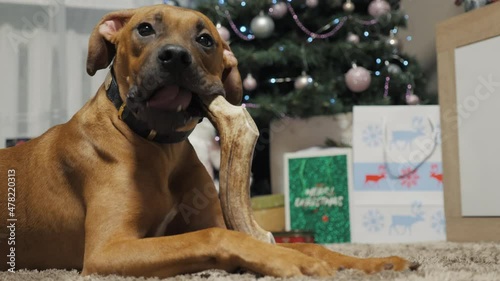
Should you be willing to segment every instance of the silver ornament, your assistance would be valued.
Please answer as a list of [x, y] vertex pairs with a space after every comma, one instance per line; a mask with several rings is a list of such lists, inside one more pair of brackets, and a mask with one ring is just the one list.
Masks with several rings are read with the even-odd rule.
[[250, 26], [253, 33], [257, 38], [263, 38], [261, 39], [267, 38], [273, 33], [275, 26], [274, 22], [271, 17], [270, 17], [266, 15], [261, 11], [259, 15], [252, 19], [251, 24]]
[[294, 88], [298, 90], [302, 89], [313, 83], [313, 81], [312, 77], [306, 74], [306, 72], [302, 72], [302, 74], [298, 77], [295, 79]]
[[350, 13], [354, 11], [355, 9], [355, 5], [350, 1], [352, 0], [347, 0], [343, 5], [343, 10], [348, 13]]
[[393, 75], [400, 74], [402, 71], [401, 67], [395, 64], [390, 63], [387, 65], [387, 69], [388, 73]]

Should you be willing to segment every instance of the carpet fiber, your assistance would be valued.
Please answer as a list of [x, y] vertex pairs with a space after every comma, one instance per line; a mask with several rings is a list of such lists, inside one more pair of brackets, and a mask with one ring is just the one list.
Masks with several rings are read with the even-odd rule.
[[[347, 254], [366, 257], [373, 256], [399, 255], [423, 264], [417, 272], [392, 272], [388, 271], [373, 275], [366, 275], [361, 272], [353, 270], [340, 271], [332, 280], [345, 281], [371, 280], [386, 281], [470, 281], [474, 280], [481, 281], [500, 281], [500, 243], [458, 243], [440, 242], [436, 243], [381, 245], [371, 245], [349, 244], [328, 246], [333, 250]], [[161, 280], [157, 278], [136, 278], [112, 276], [103, 277], [97, 276], [80, 277], [77, 271], [47, 270], [45, 271], [21, 271], [14, 273], [0, 272], [0, 280], [25, 281], [37, 280], [106, 281], [146, 281]], [[282, 280], [269, 277], [260, 277], [250, 274], [231, 274], [221, 271], [210, 270], [198, 273], [180, 276], [162, 280], [188, 280], [199, 281], [220, 280], [229, 281], [234, 280], [239, 281], [256, 280], [267, 281]], [[290, 280], [314, 280], [314, 278], [303, 278], [291, 278]]]

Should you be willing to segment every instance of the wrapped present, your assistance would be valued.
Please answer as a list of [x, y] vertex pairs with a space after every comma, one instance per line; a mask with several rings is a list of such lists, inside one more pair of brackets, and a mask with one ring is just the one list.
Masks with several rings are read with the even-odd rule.
[[284, 157], [285, 169], [285, 196], [286, 218], [286, 230], [291, 230], [314, 233], [314, 239], [316, 243], [342, 243], [351, 242], [349, 200], [349, 190], [352, 185], [351, 148], [329, 148], [320, 150], [286, 153]]
[[284, 194], [274, 194], [272, 195], [265, 195], [252, 197], [251, 201], [254, 217], [257, 223], [264, 229], [271, 232], [280, 232], [284, 231], [285, 227]]
[[446, 240], [444, 216], [439, 111], [439, 106], [356, 106], [353, 112], [353, 133], [354, 189], [351, 195], [351, 226], [353, 242], [368, 243], [393, 242], [413, 242]]
[[308, 231], [304, 231], [292, 230], [293, 231], [275, 232], [273, 233], [276, 243], [315, 243], [314, 235], [313, 233]]

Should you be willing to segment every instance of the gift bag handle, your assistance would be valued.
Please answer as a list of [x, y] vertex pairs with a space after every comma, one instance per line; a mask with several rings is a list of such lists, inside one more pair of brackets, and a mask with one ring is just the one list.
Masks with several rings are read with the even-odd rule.
[[429, 154], [424, 157], [423, 160], [418, 163], [414, 168], [407, 172], [401, 175], [398, 173], [393, 173], [388, 164], [387, 141], [387, 121], [385, 116], [383, 119], [383, 128], [384, 132], [383, 145], [383, 156], [385, 169], [388, 176], [393, 179], [401, 179], [406, 177], [416, 172], [434, 153], [438, 145], [437, 135], [434, 124], [429, 116], [426, 116], [433, 135], [433, 146]]

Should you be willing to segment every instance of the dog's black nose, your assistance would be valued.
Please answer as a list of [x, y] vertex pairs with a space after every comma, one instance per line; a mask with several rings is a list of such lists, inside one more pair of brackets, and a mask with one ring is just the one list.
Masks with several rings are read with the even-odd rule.
[[162, 66], [162, 67], [167, 68], [183, 68], [189, 66], [192, 62], [192, 58], [188, 51], [183, 47], [176, 45], [165, 45], [160, 51], [158, 55], [158, 60]]

